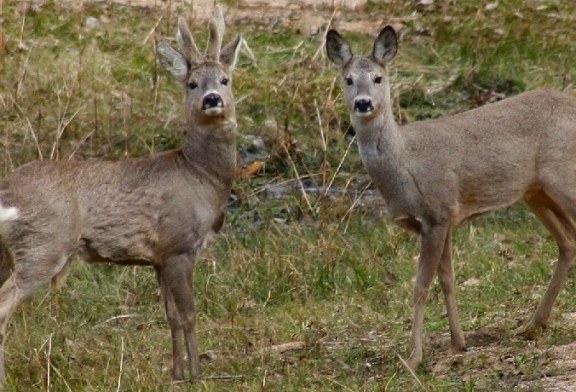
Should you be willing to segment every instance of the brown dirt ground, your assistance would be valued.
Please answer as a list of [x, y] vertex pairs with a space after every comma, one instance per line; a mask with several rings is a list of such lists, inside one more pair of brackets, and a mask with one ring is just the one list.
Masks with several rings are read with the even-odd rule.
[[[364, 10], [368, 0], [237, 0], [233, 6], [222, 5], [228, 24], [240, 23], [248, 25], [275, 27], [291, 27], [306, 33], [315, 34], [323, 27], [332, 21], [332, 26], [340, 30], [352, 32], [373, 32], [378, 30], [385, 22], [390, 23], [395, 21], [384, 21], [380, 17], [367, 19]], [[184, 15], [197, 23], [201, 23], [209, 19], [214, 11], [215, 0], [87, 0], [59, 0], [71, 7], [80, 8], [87, 3], [114, 3], [136, 7], [149, 7]], [[22, 6], [40, 6], [50, 0], [32, 0], [20, 2]], [[4, 1], [0, 0], [0, 9]]]

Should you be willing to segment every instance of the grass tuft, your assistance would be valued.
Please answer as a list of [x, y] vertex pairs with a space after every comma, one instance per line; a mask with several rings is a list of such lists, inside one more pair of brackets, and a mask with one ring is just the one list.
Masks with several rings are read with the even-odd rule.
[[[242, 32], [255, 58], [243, 54], [234, 78], [239, 128], [239, 164], [246, 168], [258, 161], [235, 185], [223, 235], [197, 266], [196, 295], [199, 311], [199, 338], [206, 379], [195, 386], [170, 384], [170, 338], [153, 272], [147, 268], [74, 265], [65, 285], [55, 293], [43, 289], [21, 307], [11, 321], [7, 345], [7, 391], [185, 390], [386, 391], [421, 390], [546, 390], [550, 380], [570, 379], [571, 367], [562, 358], [573, 356], [576, 281], [572, 273], [558, 301], [550, 328], [536, 344], [529, 344], [513, 333], [532, 313], [547, 285], [557, 252], [547, 231], [520, 205], [476, 220], [455, 234], [454, 251], [461, 320], [472, 349], [461, 356], [449, 356], [446, 318], [441, 291], [434, 285], [427, 308], [425, 365], [411, 375], [399, 359], [407, 357], [417, 240], [383, 219], [383, 208], [360, 162], [341, 94], [337, 71], [324, 59], [319, 37], [306, 34], [298, 22], [309, 10], [295, 17], [289, 9], [282, 18], [259, 21], [234, 19], [227, 38]], [[48, 2], [37, 6], [14, 2], [0, 5], [0, 176], [33, 159], [121, 159], [173, 149], [182, 143], [181, 90], [156, 66], [154, 42], [159, 38], [173, 40], [177, 13], [155, 5], [147, 8], [95, 2], [71, 7], [65, 2]], [[446, 116], [539, 86], [576, 93], [575, 10], [570, 2], [555, 0], [528, 3], [518, 0], [489, 4], [474, 2], [419, 2], [394, 0], [386, 2], [369, 1], [360, 10], [334, 13], [334, 24], [350, 27], [353, 46], [367, 52], [377, 31], [366, 28], [376, 21], [393, 24], [401, 30], [400, 53], [391, 65], [396, 113], [401, 122]], [[313, 13], [330, 21], [334, 10], [319, 7]], [[204, 27], [193, 29], [199, 43], [204, 42]], [[243, 10], [242, 2], [226, 1], [233, 10]]]

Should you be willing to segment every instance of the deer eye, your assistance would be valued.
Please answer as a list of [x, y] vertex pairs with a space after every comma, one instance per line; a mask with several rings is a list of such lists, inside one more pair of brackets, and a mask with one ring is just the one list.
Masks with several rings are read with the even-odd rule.
[[197, 88], [198, 87], [198, 83], [194, 81], [190, 81], [187, 86], [190, 90], [193, 90]]
[[345, 77], [345, 81], [348, 86], [352, 86], [353, 84], [353, 79], [351, 77], [347, 77], [346, 79]]
[[225, 86], [227, 86], [229, 84], [229, 80], [228, 78], [224, 78], [221, 80], [221, 84]]
[[382, 78], [381, 76], [377, 76], [376, 78], [375, 76], [374, 83], [379, 84], [382, 82]]

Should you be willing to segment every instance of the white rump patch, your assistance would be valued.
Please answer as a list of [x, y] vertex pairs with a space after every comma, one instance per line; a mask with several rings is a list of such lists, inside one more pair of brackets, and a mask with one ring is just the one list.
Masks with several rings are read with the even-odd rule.
[[19, 216], [19, 212], [17, 208], [13, 207], [9, 207], [7, 208], [3, 207], [1, 203], [0, 204], [0, 223], [1, 223], [14, 220], [18, 218]]

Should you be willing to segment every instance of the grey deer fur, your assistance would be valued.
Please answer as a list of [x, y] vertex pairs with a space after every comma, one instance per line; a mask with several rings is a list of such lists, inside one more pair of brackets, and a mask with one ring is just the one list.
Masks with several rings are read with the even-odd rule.
[[163, 42], [157, 43], [159, 61], [182, 86], [185, 93], [186, 142], [182, 148], [145, 158], [130, 159], [116, 162], [38, 161], [21, 166], [0, 183], [0, 342], [0, 380], [5, 381], [4, 350], [7, 323], [14, 310], [41, 285], [62, 278], [71, 259], [76, 255], [89, 262], [109, 262], [121, 265], [142, 265], [155, 267], [171, 332], [173, 348], [173, 379], [184, 380], [186, 367], [192, 380], [200, 376], [200, 368], [195, 328], [196, 314], [193, 293], [193, 268], [196, 259], [222, 226], [236, 166], [236, 120], [230, 73], [236, 59], [241, 40], [239, 36], [224, 48], [220, 48], [224, 31], [224, 20], [221, 10], [217, 8], [210, 26], [210, 41], [206, 55], [201, 55], [184, 20], [179, 18], [177, 35], [180, 51]]
[[393, 117], [387, 64], [397, 53], [397, 37], [393, 27], [385, 26], [376, 39], [370, 56], [356, 56], [339, 33], [333, 30], [327, 32], [326, 45], [328, 58], [341, 68], [344, 94], [357, 138], [361, 158], [373, 182], [384, 197], [392, 220], [399, 225], [420, 235], [421, 245], [414, 295], [414, 308], [411, 338], [411, 353], [407, 363], [413, 369], [421, 362], [423, 354], [422, 339], [424, 308], [431, 282], [437, 273], [445, 299], [451, 335], [451, 352], [465, 351], [465, 338], [459, 323], [451, 256], [451, 234], [453, 229], [475, 216], [510, 205], [521, 200], [527, 205], [549, 230], [558, 246], [559, 257], [551, 282], [532, 320], [523, 331], [528, 337], [534, 337], [547, 325], [553, 304], [566, 279], [576, 253], [576, 99], [569, 95], [551, 90], [535, 90], [453, 116], [398, 126]]

